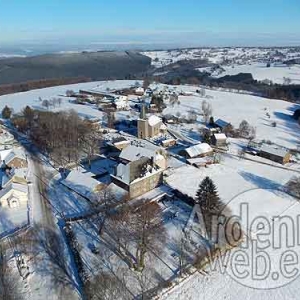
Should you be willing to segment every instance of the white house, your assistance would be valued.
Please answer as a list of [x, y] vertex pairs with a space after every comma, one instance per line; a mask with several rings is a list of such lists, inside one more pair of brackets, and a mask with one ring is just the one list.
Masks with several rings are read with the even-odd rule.
[[11, 183], [5, 188], [0, 191], [0, 203], [2, 207], [16, 208], [20, 206], [22, 203], [26, 203], [28, 200], [28, 189], [27, 185], [24, 185], [16, 183]]

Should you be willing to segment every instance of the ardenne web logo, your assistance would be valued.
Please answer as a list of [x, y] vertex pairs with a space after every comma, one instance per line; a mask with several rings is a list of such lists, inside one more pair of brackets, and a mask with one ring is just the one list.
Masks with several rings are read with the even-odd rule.
[[[209, 255], [208, 271], [214, 271], [216, 270], [224, 275], [228, 274], [232, 278], [239, 283], [245, 286], [256, 289], [272, 289], [279, 288], [288, 284], [295, 280], [300, 273], [300, 203], [296, 200], [279, 190], [253, 189], [240, 194], [232, 199], [222, 211], [221, 213], [213, 217], [211, 223], [211, 234], [210, 239], [217, 245], [226, 244], [228, 247], [223, 251], [217, 249], [217, 255]], [[226, 217], [223, 213], [228, 206], [235, 207], [230, 217]], [[197, 213], [199, 220], [204, 220], [199, 206]], [[208, 236], [206, 230], [204, 235]]]

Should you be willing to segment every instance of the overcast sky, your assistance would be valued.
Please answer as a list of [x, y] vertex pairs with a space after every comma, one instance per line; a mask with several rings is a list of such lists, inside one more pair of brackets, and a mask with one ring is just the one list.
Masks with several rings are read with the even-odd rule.
[[300, 0], [140, 0], [10, 0], [0, 1], [0, 46], [28, 43], [71, 44], [90, 43], [96, 45], [108, 43], [159, 44], [163, 43], [206, 46], [231, 45], [300, 45]]

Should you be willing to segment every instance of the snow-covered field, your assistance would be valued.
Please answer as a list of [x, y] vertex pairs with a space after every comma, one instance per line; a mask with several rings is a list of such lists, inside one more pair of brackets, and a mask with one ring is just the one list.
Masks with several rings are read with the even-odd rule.
[[[255, 208], [252, 216], [260, 213], [269, 218], [286, 211], [290, 216], [296, 216], [300, 209], [298, 202], [282, 192], [278, 192], [289, 179], [296, 175], [299, 176], [299, 164], [288, 164], [286, 170], [277, 164], [254, 156], [254, 161], [240, 159], [233, 155], [245, 141], [238, 139], [230, 139], [229, 154], [222, 154], [221, 163], [200, 169], [180, 163], [172, 157], [165, 181], [171, 188], [178, 189], [189, 196], [194, 197], [199, 184], [205, 176], [209, 176], [216, 185], [220, 196], [224, 203], [228, 203], [233, 213], [238, 213], [236, 202], [231, 200], [236, 196], [246, 191], [252, 190], [243, 201], [250, 201]], [[210, 102], [213, 108], [213, 115], [215, 120], [221, 118], [237, 128], [242, 120], [246, 120], [255, 127], [258, 140], [269, 140], [275, 144], [292, 149], [296, 148], [300, 140], [300, 127], [291, 117], [297, 106], [288, 102], [229, 92], [205, 90], [206, 98], [196, 95], [197, 86], [177, 86], [175, 90], [179, 91], [190, 92], [192, 96], [179, 96], [180, 103], [173, 106], [168, 103], [162, 114], [163, 115], [180, 113], [181, 116], [187, 116], [194, 109], [197, 113], [197, 121], [193, 124], [173, 125], [172, 129], [197, 142], [201, 138], [198, 129], [204, 125], [203, 118], [200, 113], [202, 100]], [[162, 298], [179, 300], [184, 299], [232, 299], [236, 300], [241, 299], [270, 299], [274, 298], [297, 299], [297, 288], [299, 280], [277, 290], [260, 291], [252, 290], [233, 280], [230, 274], [222, 274], [218, 269], [204, 276], [197, 273]], [[60, 107], [56, 107], [54, 111], [75, 109], [81, 117], [96, 117], [102, 119], [103, 113], [92, 105], [80, 105], [69, 102], [70, 98], [64, 97], [66, 90], [71, 89], [77, 92], [81, 89], [114, 90], [133, 86], [136, 81], [103, 81], [55, 87], [3, 96], [0, 97], [0, 109], [7, 105], [13, 108], [15, 112], [19, 112], [27, 105], [37, 109], [43, 109], [39, 98], [48, 99], [59, 96], [63, 99]], [[59, 182], [59, 175], [52, 180], [49, 196], [55, 209], [69, 217], [80, 215], [86, 212], [90, 207], [86, 200], [65, 188]], [[96, 268], [104, 262], [92, 254], [89, 246], [91, 242], [100, 247], [101, 242], [95, 230], [94, 224], [82, 222], [74, 225], [77, 237], [82, 247], [82, 255], [91, 272], [97, 273]], [[161, 277], [168, 279], [176, 274], [178, 267], [178, 260], [171, 255], [175, 252], [169, 244], [164, 250], [163, 256], [164, 262], [158, 261], [155, 257], [151, 258]], [[179, 212], [180, 217], [171, 221], [166, 217], [166, 228], [170, 237], [178, 236], [178, 232], [182, 230], [188, 218], [187, 210], [181, 205], [163, 206], [164, 211]], [[125, 270], [124, 263], [115, 256], [110, 249], [106, 249], [104, 254], [108, 257], [107, 262], [112, 265], [114, 271]], [[132, 118], [138, 117], [129, 111], [116, 113], [116, 120], [125, 119], [132, 114]], [[155, 145], [146, 140], [143, 145], [148, 148], [159, 149]], [[135, 282], [132, 289], [135, 294], [139, 293], [139, 289]], [[137, 138], [128, 136], [129, 141]], [[154, 287], [157, 282], [152, 282], [150, 286]], [[164, 266], [165, 261], [171, 268]], [[106, 139], [114, 135], [107, 134]], [[276, 127], [271, 126], [276, 121]], [[289, 209], [292, 204], [294, 209]], [[133, 272], [129, 271], [128, 276]]]
[[[273, 143], [290, 148], [295, 148], [300, 140], [300, 127], [295, 120], [292, 119], [293, 112], [298, 106], [288, 102], [279, 100], [272, 100], [260, 97], [227, 92], [206, 90], [206, 95], [211, 97], [207, 99], [197, 96], [179, 96], [180, 105], [168, 106], [163, 112], [163, 114], [175, 114], [178, 112], [182, 115], [188, 116], [189, 111], [194, 110], [201, 112], [201, 104], [203, 100], [210, 102], [213, 108], [213, 115], [215, 120], [222, 119], [230, 123], [237, 128], [242, 120], [246, 120], [256, 128], [257, 139], [271, 140]], [[179, 86], [178, 89], [185, 91], [196, 91], [197, 87]], [[197, 128], [203, 120], [201, 116], [198, 116], [198, 124], [189, 125], [189, 127]], [[276, 122], [277, 126], [272, 128], [272, 122]], [[184, 124], [181, 129], [185, 130], [186, 126]], [[270, 118], [265, 114], [269, 113]]]
[[290, 79], [292, 84], [300, 84], [300, 66], [298, 65], [289, 66], [285, 65], [272, 65], [269, 67], [262, 63], [258, 63], [254, 64], [235, 65], [231, 66], [223, 66], [225, 72], [220, 73], [215, 77], [222, 77], [226, 75], [236, 75], [240, 73], [251, 73], [254, 79], [259, 80], [257, 81], [262, 81], [266, 79], [270, 80], [274, 83], [280, 84], [284, 84], [284, 77]]
[[[232, 272], [233, 265], [231, 259], [234, 254], [242, 251], [250, 261], [254, 258], [252, 250], [255, 240], [246, 248], [237, 248], [231, 252], [223, 262], [222, 266], [217, 263], [215, 266], [211, 265], [207, 267], [208, 275], [202, 275], [197, 272], [189, 278], [183, 281], [171, 291], [164, 294], [160, 299], [167, 300], [180, 300], [184, 299], [195, 300], [201, 300], [212, 299], [219, 300], [223, 299], [238, 300], [242, 299], [251, 300], [260, 300], [283, 299], [294, 300], [299, 299], [299, 273], [293, 278], [288, 279], [282, 276], [281, 270], [274, 272], [274, 267], [279, 267], [277, 258], [288, 250], [284, 247], [278, 249], [271, 247], [264, 250], [268, 255], [272, 262], [272, 270], [266, 278], [254, 281], [250, 276], [239, 280]], [[249, 204], [250, 210], [252, 207], [250, 223], [256, 216], [262, 216], [267, 219], [272, 223], [272, 218], [279, 215], [286, 216], [295, 222], [300, 212], [300, 205], [298, 201], [282, 193], [275, 192], [274, 190], [264, 190], [258, 189], [248, 193], [239, 200]], [[276, 234], [272, 238], [276, 241], [286, 241], [280, 232], [271, 232]], [[231, 204], [234, 213], [239, 214], [237, 202], [233, 202], [236, 206], [236, 211]], [[261, 260], [257, 267], [259, 269], [263, 268], [263, 263]], [[296, 229], [293, 234], [299, 233]], [[272, 274], [276, 274], [275, 278]]]
[[15, 113], [21, 112], [24, 107], [28, 105], [35, 109], [43, 109], [42, 102], [39, 98], [48, 100], [55, 97], [59, 97], [62, 99], [62, 103], [60, 107], [56, 107], [53, 111], [73, 109], [78, 112], [79, 116], [91, 118], [94, 117], [98, 118], [102, 118], [103, 114], [102, 112], [98, 110], [95, 106], [91, 105], [85, 105], [75, 104], [71, 102], [72, 98], [66, 97], [66, 90], [72, 90], [75, 92], [79, 92], [80, 89], [92, 90], [93, 89], [100, 91], [106, 91], [106, 89], [121, 89], [130, 87], [134, 86], [136, 81], [125, 80], [123, 81], [104, 81], [84, 83], [69, 85], [53, 87], [41, 89], [20, 93], [5, 95], [0, 97], [0, 109], [1, 111], [6, 104], [13, 109]]
[[[300, 57], [300, 51], [296, 48], [282, 48], [278, 49], [270, 48], [200, 48], [198, 49], [183, 49], [164, 51], [152, 51], [142, 53], [152, 59], [152, 65], [157, 68], [163, 67], [182, 60], [194, 60], [199, 59], [206, 60], [208, 64], [213, 64], [225, 69], [225, 72], [213, 71], [210, 72], [210, 67], [205, 66], [198, 71], [205, 71], [217, 77], [228, 75], [235, 75], [239, 73], [251, 73], [254, 79], [261, 81], [266, 79], [271, 80], [273, 83], [284, 84], [284, 77], [292, 79], [291, 80], [290, 84], [300, 84], [300, 70], [299, 65], [288, 66], [283, 62]], [[266, 68], [267, 63], [271, 62], [270, 68]]]

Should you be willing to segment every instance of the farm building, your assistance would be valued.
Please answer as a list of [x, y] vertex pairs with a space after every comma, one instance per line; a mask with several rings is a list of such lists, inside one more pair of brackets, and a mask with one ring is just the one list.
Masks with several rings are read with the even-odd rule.
[[232, 129], [232, 125], [228, 122], [221, 119], [219, 119], [215, 121], [214, 124], [217, 127], [223, 132], [227, 132], [225, 131], [230, 130], [231, 127]]
[[284, 149], [280, 149], [267, 145], [263, 145], [261, 148], [259, 153], [261, 157], [271, 160], [278, 163], [285, 164], [289, 162], [291, 157], [291, 156], [290, 152]]
[[213, 135], [211, 139], [213, 145], [217, 147], [223, 147], [227, 145], [227, 138], [225, 134], [223, 133], [217, 133], [213, 134]]
[[213, 150], [210, 145], [209, 145], [206, 143], [201, 143], [185, 149], [179, 152], [179, 154], [187, 158], [187, 159], [199, 157], [203, 157], [208, 156], [213, 154]]
[[174, 139], [167, 139], [165, 140], [164, 140], [161, 142], [162, 146], [166, 148], [169, 147], [176, 145], [176, 140]]

